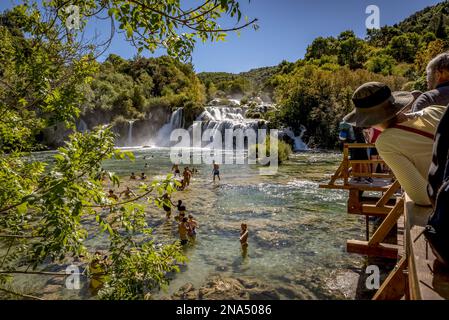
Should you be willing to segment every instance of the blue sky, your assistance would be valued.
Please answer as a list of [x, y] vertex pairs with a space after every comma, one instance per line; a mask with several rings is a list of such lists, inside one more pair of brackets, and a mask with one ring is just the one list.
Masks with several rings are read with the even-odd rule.
[[[440, 0], [312, 0], [250, 0], [241, 0], [241, 7], [244, 14], [251, 18], [258, 17], [260, 29], [256, 32], [251, 28], [242, 31], [239, 37], [234, 32], [229, 35], [226, 42], [204, 44], [199, 42], [193, 53], [192, 59], [196, 72], [213, 71], [238, 72], [245, 71], [258, 67], [276, 65], [283, 60], [296, 61], [304, 56], [307, 47], [317, 36], [336, 36], [342, 31], [352, 29], [360, 37], [365, 37], [366, 6], [374, 4], [380, 8], [380, 15], [381, 25], [390, 25], [399, 22], [413, 13], [426, 7], [443, 1]], [[113, 53], [120, 55], [125, 58], [131, 58], [136, 54], [136, 50], [125, 41], [121, 34], [115, 36], [112, 44], [106, 54]], [[106, 24], [98, 22], [89, 24], [89, 34], [104, 33]], [[9, 8], [11, 4], [21, 2], [16, 0], [0, 0], [0, 9]], [[234, 25], [232, 21], [225, 19], [222, 26]], [[185, 3], [194, 0], [184, 0]], [[157, 55], [163, 54], [159, 51]]]

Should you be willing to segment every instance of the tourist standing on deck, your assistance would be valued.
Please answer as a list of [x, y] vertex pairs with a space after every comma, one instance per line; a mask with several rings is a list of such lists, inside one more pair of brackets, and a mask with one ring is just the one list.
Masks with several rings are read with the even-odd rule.
[[433, 136], [440, 120], [447, 106], [433, 106], [426, 108], [419, 112], [407, 114], [402, 113], [404, 109], [408, 108], [414, 99], [410, 92], [392, 92], [387, 85], [377, 82], [370, 82], [363, 85], [356, 90], [352, 98], [356, 109], [345, 117], [345, 121], [359, 127], [373, 127], [381, 131], [376, 143], [376, 147], [381, 157], [392, 170], [402, 187], [417, 205], [431, 205], [427, 192], [427, 178], [432, 156], [433, 145], [434, 141]]
[[215, 177], [217, 176], [219, 181], [221, 180], [220, 178], [219, 167], [219, 166], [215, 161], [214, 159], [213, 164], [213, 180], [215, 183]]
[[449, 53], [446, 52], [439, 55], [429, 62], [426, 70], [427, 76], [427, 84], [430, 91], [424, 93], [413, 103], [412, 112], [416, 112], [433, 105], [442, 105], [447, 106], [449, 103]]

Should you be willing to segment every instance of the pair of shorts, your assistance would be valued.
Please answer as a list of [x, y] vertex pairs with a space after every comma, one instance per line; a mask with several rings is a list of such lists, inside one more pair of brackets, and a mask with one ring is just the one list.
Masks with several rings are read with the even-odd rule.
[[219, 170], [214, 170], [213, 174], [215, 175], [213, 176], [219, 175]]
[[171, 207], [164, 205], [163, 204], [163, 208], [165, 212], [170, 212], [171, 211]]
[[188, 240], [186, 239], [181, 239], [181, 245], [183, 245], [183, 246], [187, 244], [188, 242]]

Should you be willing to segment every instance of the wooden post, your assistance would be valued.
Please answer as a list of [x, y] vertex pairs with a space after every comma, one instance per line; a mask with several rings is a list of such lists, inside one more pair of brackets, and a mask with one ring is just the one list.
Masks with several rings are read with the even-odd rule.
[[383, 283], [374, 296], [372, 300], [399, 300], [405, 295], [407, 278], [404, 274], [404, 270], [406, 269], [407, 265], [407, 261], [406, 257], [402, 257], [402, 258], [394, 269], [395, 270], [391, 271], [387, 278]]
[[346, 185], [348, 184], [349, 176], [349, 148], [348, 144], [344, 144], [343, 155], [343, 171], [344, 185]]
[[399, 182], [400, 181], [396, 180], [395, 181], [390, 187], [383, 195], [376, 204], [376, 207], [384, 207], [397, 190], [401, 187]]
[[371, 218], [367, 215], [365, 216], [366, 228], [366, 241], [369, 241], [370, 232], [369, 231], [369, 218]]
[[373, 235], [368, 244], [369, 246], [373, 246], [377, 245], [382, 242], [391, 230], [396, 224], [399, 218], [404, 212], [404, 199], [402, 198], [398, 198], [396, 204]]

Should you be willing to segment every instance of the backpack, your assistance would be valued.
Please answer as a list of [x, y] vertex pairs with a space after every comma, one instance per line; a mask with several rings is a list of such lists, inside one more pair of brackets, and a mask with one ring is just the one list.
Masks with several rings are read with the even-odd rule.
[[432, 163], [429, 170], [428, 185], [427, 189], [429, 197], [432, 203], [433, 208], [433, 212], [428, 221], [424, 234], [433, 252], [439, 261], [449, 267], [449, 113], [447, 109], [440, 122], [436, 132], [433, 152]]

